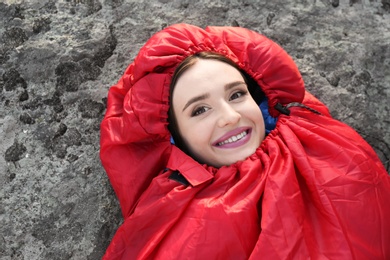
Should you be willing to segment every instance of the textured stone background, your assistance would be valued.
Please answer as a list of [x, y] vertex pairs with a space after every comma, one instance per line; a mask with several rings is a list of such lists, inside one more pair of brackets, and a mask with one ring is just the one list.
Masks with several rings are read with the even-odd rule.
[[262, 1], [241, 0], [219, 1], [161, 0], [157, 1], [93, 0], [0, 0], [0, 259], [100, 259], [121, 220], [120, 209], [99, 159], [99, 125], [103, 117], [108, 88], [116, 82], [143, 44], [152, 34], [170, 24], [181, 22], [191, 23], [203, 27], [207, 25], [238, 25], [258, 31], [276, 41], [290, 53], [300, 68], [308, 89], [328, 105], [333, 115], [356, 129], [375, 149], [389, 172], [390, 137], [390, 0], [284, 0]]

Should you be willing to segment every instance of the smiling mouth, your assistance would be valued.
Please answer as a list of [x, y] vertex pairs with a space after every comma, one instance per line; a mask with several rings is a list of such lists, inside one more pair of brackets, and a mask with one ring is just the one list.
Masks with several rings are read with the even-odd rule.
[[227, 144], [233, 143], [238, 141], [242, 139], [248, 134], [248, 130], [246, 130], [237, 135], [233, 136], [226, 140], [222, 142], [217, 143], [217, 146], [221, 146]]

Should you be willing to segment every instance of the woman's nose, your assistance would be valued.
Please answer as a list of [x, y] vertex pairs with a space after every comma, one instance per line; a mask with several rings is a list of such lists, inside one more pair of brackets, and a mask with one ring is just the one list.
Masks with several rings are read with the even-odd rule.
[[241, 118], [241, 114], [236, 111], [233, 107], [228, 104], [224, 104], [221, 108], [219, 117], [218, 122], [218, 126], [221, 127], [228, 125], [236, 124], [240, 119]]

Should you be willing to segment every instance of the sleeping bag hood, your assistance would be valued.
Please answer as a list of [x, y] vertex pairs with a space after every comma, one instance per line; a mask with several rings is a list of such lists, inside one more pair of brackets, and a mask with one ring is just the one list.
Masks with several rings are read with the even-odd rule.
[[[124, 221], [113, 238], [103, 259], [367, 259], [390, 259], [390, 181], [387, 173], [373, 150], [353, 129], [331, 117], [326, 106], [305, 90], [303, 80], [293, 60], [280, 46], [259, 33], [239, 27], [208, 27], [204, 29], [186, 24], [176, 24], [168, 27], [152, 36], [141, 49], [118, 83], [109, 90], [106, 115], [101, 125], [101, 160], [120, 203]], [[276, 128], [270, 132], [253, 155], [232, 165], [219, 168], [200, 164], [171, 143], [171, 135], [168, 129], [169, 87], [174, 70], [187, 56], [204, 51], [212, 51], [228, 57], [257, 82], [267, 98], [269, 115], [277, 119]]]

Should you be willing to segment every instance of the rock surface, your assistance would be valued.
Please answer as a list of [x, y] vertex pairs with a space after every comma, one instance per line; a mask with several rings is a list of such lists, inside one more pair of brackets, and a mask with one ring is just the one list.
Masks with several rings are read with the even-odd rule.
[[300, 68], [308, 89], [328, 105], [334, 117], [352, 126], [374, 147], [389, 172], [390, 166], [390, 0], [297, 0], [253, 1], [249, 0], [213, 1], [163, 0], [156, 1], [92, 0], [3, 0], [0, 4], [0, 219], [0, 259], [100, 259], [122, 219], [119, 206], [99, 159], [99, 126], [104, 114], [107, 91], [119, 78], [145, 41], [154, 33], [170, 24], [184, 22], [204, 27], [208, 25], [237, 25], [258, 31], [273, 39], [289, 52]]

